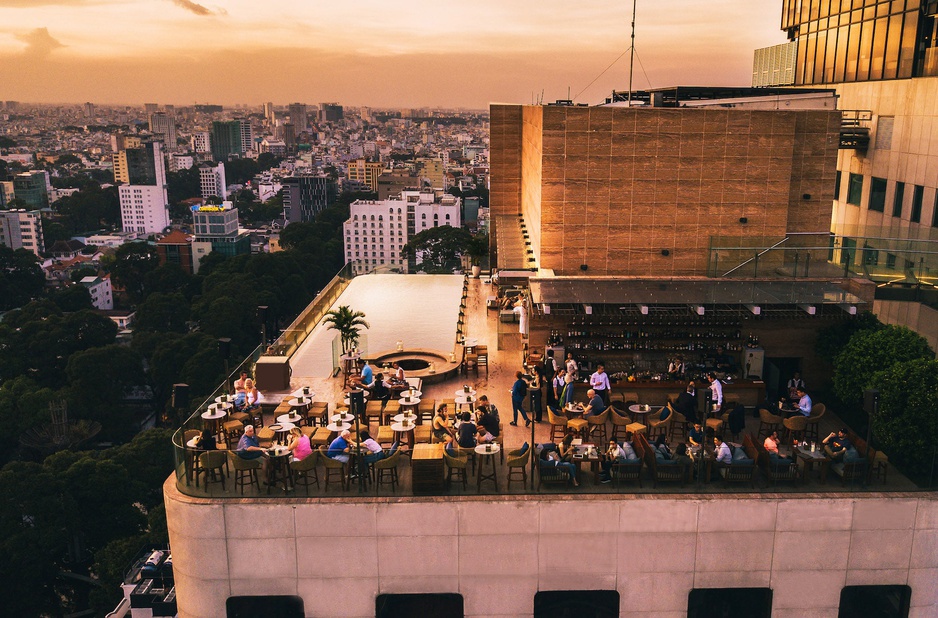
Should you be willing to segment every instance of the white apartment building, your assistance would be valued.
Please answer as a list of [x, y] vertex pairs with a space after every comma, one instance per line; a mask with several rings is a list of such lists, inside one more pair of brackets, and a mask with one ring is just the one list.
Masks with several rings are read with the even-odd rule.
[[199, 166], [201, 191], [202, 197], [206, 199], [215, 196], [225, 200], [228, 196], [224, 165], [221, 162], [214, 166], [206, 164]]
[[88, 276], [81, 279], [79, 282], [87, 288], [91, 297], [92, 304], [96, 309], [108, 311], [113, 309], [113, 294], [111, 282], [109, 277]]
[[160, 233], [170, 224], [167, 192], [164, 185], [122, 185], [118, 188], [120, 201], [122, 229], [126, 231], [148, 234]]
[[413, 235], [430, 228], [445, 225], [456, 227], [461, 226], [459, 198], [442, 192], [426, 191], [404, 191], [399, 199], [377, 200], [357, 200], [350, 205], [350, 219], [343, 224], [346, 263], [353, 262], [356, 273], [367, 272], [381, 265], [408, 273], [408, 262], [401, 255], [401, 249]]
[[192, 133], [190, 140], [192, 150], [198, 153], [207, 153], [211, 152], [210, 135], [209, 131], [201, 131]]
[[177, 172], [183, 170], [192, 168], [195, 164], [195, 160], [193, 156], [189, 154], [172, 154], [169, 159], [169, 170], [172, 172]]
[[7, 211], [0, 211], [0, 243], [15, 250], [22, 248], [33, 253], [38, 257], [44, 249], [40, 210], [27, 211], [21, 208]]

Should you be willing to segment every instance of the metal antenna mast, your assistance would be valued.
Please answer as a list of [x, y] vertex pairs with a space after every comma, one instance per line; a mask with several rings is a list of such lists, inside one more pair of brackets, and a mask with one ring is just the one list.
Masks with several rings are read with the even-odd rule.
[[633, 12], [631, 24], [630, 71], [629, 74], [628, 102], [628, 106], [631, 107], [632, 83], [634, 66], [635, 44], [635, 32], [636, 8], [637, 0], [633, 0]]

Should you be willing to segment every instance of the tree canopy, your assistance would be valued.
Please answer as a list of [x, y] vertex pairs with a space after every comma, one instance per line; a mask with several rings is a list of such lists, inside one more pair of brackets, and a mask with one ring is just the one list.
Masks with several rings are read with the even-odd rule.
[[4, 245], [0, 245], [0, 311], [5, 311], [19, 307], [40, 296], [45, 286], [45, 277], [39, 264], [38, 258], [32, 253], [24, 249], [18, 249], [14, 250]]
[[449, 226], [440, 226], [427, 229], [417, 234], [407, 243], [402, 248], [401, 252], [407, 259], [419, 259], [417, 269], [429, 273], [449, 273], [459, 267], [461, 255], [467, 253], [472, 245], [472, 236], [466, 229]]

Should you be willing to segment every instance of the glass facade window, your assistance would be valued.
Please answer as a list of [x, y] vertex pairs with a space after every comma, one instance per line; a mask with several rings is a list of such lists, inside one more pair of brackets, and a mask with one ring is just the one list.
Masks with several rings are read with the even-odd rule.
[[861, 204], [863, 181], [863, 176], [859, 174], [850, 173], [849, 178], [847, 192], [847, 203], [858, 206]]
[[901, 217], [902, 213], [904, 197], [904, 191], [905, 183], [901, 182], [897, 182], [896, 185], [893, 206], [892, 217]]
[[938, 228], [938, 191], [936, 191], [936, 196], [935, 196], [933, 212], [932, 221], [932, 227]]
[[931, 73], [936, 69], [928, 67], [929, 50], [936, 45], [929, 35], [934, 27], [934, 18], [921, 15], [921, 1], [859, 0], [855, 2], [832, 0], [783, 0], [782, 27], [798, 45], [795, 73], [795, 85], [804, 85], [915, 77]]
[[838, 171], [835, 175], [834, 199], [840, 202], [841, 196], [842, 172]]
[[914, 223], [919, 223], [921, 219], [924, 191], [924, 187], [916, 184], [913, 191], [912, 206], [910, 217], [910, 221]]
[[907, 618], [910, 611], [911, 589], [908, 585], [863, 585], [859, 586], [847, 586], [842, 589], [838, 617], [843, 618], [854, 616], [868, 616], [880, 618]]
[[881, 178], [872, 177], [871, 182], [869, 205], [869, 210], [879, 212], [884, 212], [886, 196], [886, 180]]

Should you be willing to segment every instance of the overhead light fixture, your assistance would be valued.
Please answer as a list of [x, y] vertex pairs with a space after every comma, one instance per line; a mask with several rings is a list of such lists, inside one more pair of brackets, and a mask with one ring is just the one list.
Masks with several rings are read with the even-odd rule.
[[543, 306], [543, 310], [544, 314], [549, 315], [551, 311], [550, 306], [549, 304], [544, 304]]
[[808, 304], [800, 304], [799, 307], [809, 315], [816, 315], [816, 306]]
[[747, 307], [753, 315], [757, 316], [761, 315], [761, 306], [755, 305], [747, 305]]
[[705, 313], [705, 307], [701, 305], [693, 305], [692, 307], [691, 305], [691, 310], [699, 316], [703, 316]]
[[592, 306], [590, 305], [584, 305], [585, 314], [590, 315], [592, 314]]
[[638, 307], [642, 315], [648, 315], [649, 311], [649, 307], [646, 305], [638, 305]]

